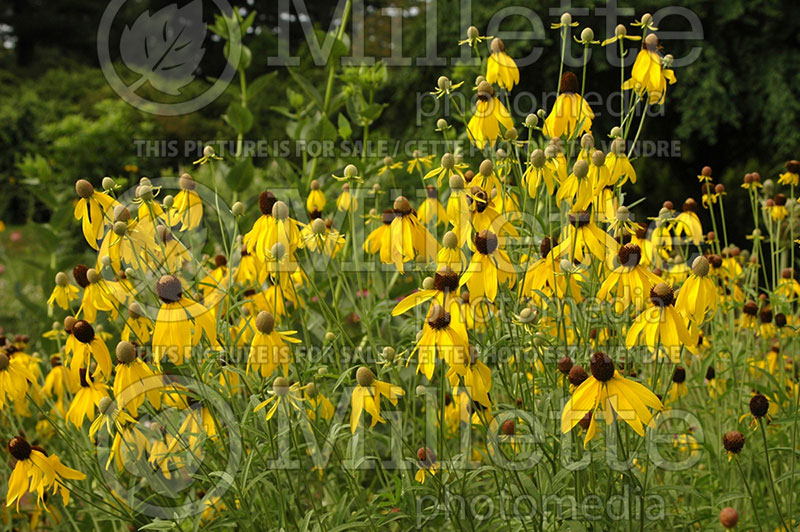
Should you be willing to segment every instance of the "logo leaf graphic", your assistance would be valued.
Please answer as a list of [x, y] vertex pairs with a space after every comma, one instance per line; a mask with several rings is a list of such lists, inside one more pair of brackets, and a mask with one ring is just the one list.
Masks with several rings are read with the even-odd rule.
[[180, 9], [176, 3], [165, 7], [151, 15], [149, 11], [142, 13], [130, 27], [126, 25], [122, 33], [120, 45], [121, 58], [127, 67], [142, 76], [128, 88], [133, 92], [147, 81], [160, 92], [172, 95], [180, 95], [180, 89], [192, 81], [196, 70], [205, 52], [202, 45], [206, 34], [206, 25], [202, 18], [202, 0], [194, 0]]

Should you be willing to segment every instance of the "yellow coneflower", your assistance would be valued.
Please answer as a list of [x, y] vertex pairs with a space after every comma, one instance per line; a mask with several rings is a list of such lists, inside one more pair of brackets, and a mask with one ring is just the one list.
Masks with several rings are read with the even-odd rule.
[[377, 254], [390, 245], [391, 229], [391, 224], [395, 217], [393, 209], [386, 209], [380, 216], [381, 224], [369, 233], [363, 244], [363, 249], [370, 254]]
[[800, 284], [797, 280], [793, 278], [793, 268], [784, 268], [781, 273], [781, 277], [775, 290], [775, 294], [785, 298], [790, 301], [800, 297]]
[[545, 156], [547, 160], [547, 164], [553, 171], [558, 183], [562, 183], [568, 178], [568, 165], [564, 151], [563, 145], [563, 141], [561, 137], [551, 137], [549, 141], [548, 145], [545, 149]]
[[298, 383], [291, 384], [283, 377], [279, 376], [274, 380], [272, 390], [270, 390], [270, 397], [256, 406], [253, 412], [256, 412], [271, 404], [272, 405], [266, 415], [267, 422], [274, 416], [281, 404], [285, 404], [297, 411], [301, 410], [303, 404], [306, 400], [298, 393], [303, 390]]
[[800, 183], [800, 161], [792, 160], [785, 163], [786, 172], [785, 172], [779, 176], [778, 183], [785, 186], [798, 186]]
[[489, 394], [492, 386], [492, 380], [491, 371], [480, 359], [478, 355], [478, 349], [474, 346], [469, 346], [469, 365], [463, 373], [458, 373], [464, 368], [456, 367], [449, 368], [447, 376], [455, 394], [458, 387], [460, 375], [463, 379], [463, 385], [472, 401], [487, 409], [491, 409], [492, 406]]
[[267, 255], [274, 245], [278, 243], [282, 244], [290, 256], [293, 256], [296, 250], [303, 245], [298, 224], [299, 223], [290, 217], [289, 207], [283, 201], [276, 201], [273, 206], [271, 216], [267, 218], [266, 227], [266, 232], [263, 239], [259, 238], [255, 251], [258, 257], [263, 261], [267, 261]]
[[[594, 113], [588, 104], [579, 93], [580, 88], [577, 77], [573, 72], [565, 72], [562, 76], [559, 86], [560, 93], [551, 112], [545, 120], [544, 133], [551, 137], [561, 137], [565, 135], [569, 138], [585, 133], [590, 132]], [[576, 131], [577, 126], [581, 128]]]
[[237, 283], [244, 286], [261, 285], [266, 281], [266, 272], [263, 266], [263, 262], [254, 254], [248, 251], [247, 246], [243, 245], [241, 248], [241, 256], [234, 278]]
[[786, 207], [787, 197], [785, 194], [779, 193], [771, 200], [767, 200], [767, 206], [769, 209], [769, 214], [773, 221], [779, 222], [787, 218], [789, 215], [788, 211]]
[[114, 436], [105, 467], [107, 471], [112, 461], [114, 461], [118, 474], [125, 470], [125, 465], [131, 463], [133, 460], [140, 461], [145, 453], [150, 452], [151, 446], [150, 441], [146, 435], [141, 431], [136, 420], [130, 422], [130, 416], [124, 417], [120, 414], [115, 421], [118, 426]]
[[631, 236], [630, 244], [631, 243], [639, 246], [642, 252], [640, 262], [644, 266], [648, 266], [652, 264], [653, 260], [653, 245], [647, 237], [649, 227], [646, 222], [641, 222], [633, 225], [634, 232]]
[[74, 209], [74, 218], [82, 221], [82, 231], [87, 242], [94, 250], [99, 250], [98, 241], [102, 240], [106, 221], [111, 222], [114, 207], [118, 204], [113, 198], [102, 192], [96, 192], [93, 186], [87, 180], [79, 179], [74, 186], [79, 197]]
[[759, 312], [758, 319], [759, 317], [759, 325], [758, 329], [759, 335], [763, 338], [772, 338], [775, 336], [776, 332], [775, 326], [773, 322], [774, 317], [772, 308], [767, 303]]
[[0, 351], [0, 408], [4, 408], [7, 398], [16, 403], [25, 399], [31, 384], [37, 381], [36, 377], [31, 371], [23, 359], [17, 356], [12, 352], [6, 351]]
[[408, 174], [412, 174], [417, 171], [424, 172], [431, 168], [434, 156], [432, 155], [423, 156], [421, 150], [414, 150], [412, 157], [407, 164], [406, 170]]
[[671, 59], [662, 58], [658, 50], [658, 37], [652, 33], [646, 36], [642, 48], [639, 52], [635, 61], [630, 78], [622, 86], [623, 90], [632, 89], [648, 99], [649, 104], [663, 104], [665, 100], [667, 84], [674, 84], [676, 80], [674, 73], [671, 69], [667, 68], [665, 63], [669, 63]]
[[181, 190], [175, 195], [174, 199], [173, 208], [177, 215], [177, 220], [180, 224], [180, 229], [184, 231], [193, 229], [199, 226], [202, 220], [203, 212], [203, 205], [199, 195], [195, 192], [196, 184], [193, 179], [189, 174], [185, 173], [179, 178], [179, 186]]
[[321, 213], [326, 205], [326, 200], [325, 195], [321, 190], [321, 186], [318, 180], [311, 180], [310, 189], [306, 202], [306, 207], [309, 213]]
[[465, 182], [463, 177], [459, 175], [455, 175], [450, 178], [449, 183], [451, 191], [447, 203], [446, 210], [449, 222], [453, 227], [453, 231], [457, 237], [459, 247], [463, 246], [468, 240], [472, 230], [470, 208], [470, 199], [469, 194], [465, 188]]
[[153, 329], [153, 323], [151, 319], [145, 315], [143, 310], [138, 302], [132, 302], [128, 308], [128, 317], [125, 322], [123, 330], [121, 334], [121, 340], [135, 343], [139, 345], [143, 345], [149, 342]]
[[472, 229], [477, 232], [488, 230], [501, 237], [508, 235], [515, 237], [520, 236], [516, 229], [500, 211], [498, 207], [494, 206], [485, 190], [477, 186], [473, 186], [469, 192], [471, 220]]
[[200, 295], [200, 299], [207, 307], [214, 307], [225, 297], [225, 293], [229, 285], [230, 276], [226, 257], [222, 254], [214, 256], [214, 267], [199, 281]]
[[533, 198], [537, 197], [538, 189], [543, 181], [546, 186], [548, 194], [551, 195], [555, 192], [555, 185], [557, 178], [553, 166], [549, 165], [544, 151], [540, 149], [536, 149], [531, 153], [526, 170], [522, 178], [530, 197]]
[[632, 306], [637, 311], [643, 309], [650, 297], [650, 290], [661, 280], [640, 264], [642, 253], [640, 247], [634, 244], [626, 244], [619, 249], [618, 256], [619, 266], [610, 272], [598, 291], [597, 296], [598, 300], [613, 302], [615, 311], [620, 314]]
[[447, 225], [449, 221], [447, 215], [445, 208], [438, 199], [438, 192], [435, 186], [426, 186], [426, 197], [421, 204], [418, 210], [418, 217], [421, 222], [427, 225], [435, 220], [437, 225], [442, 224]]
[[517, 85], [520, 79], [519, 70], [515, 62], [505, 51], [505, 45], [501, 39], [495, 37], [490, 44], [491, 54], [488, 59], [487, 68], [486, 81], [491, 84], [496, 83], [502, 88], [511, 91], [516, 83]]
[[616, 196], [611, 189], [615, 183], [613, 182], [610, 170], [606, 165], [606, 154], [597, 148], [592, 154], [589, 160], [589, 167], [588, 176], [593, 188], [593, 192], [596, 197], [595, 202], [599, 207], [603, 206], [600, 200], [604, 190], [612, 192], [611, 196], [616, 200]]
[[610, 44], [618, 42], [624, 43], [624, 40], [641, 40], [641, 36], [635, 36], [627, 35], [627, 28], [623, 24], [619, 24], [615, 29], [615, 35], [603, 41], [600, 45], [604, 47]]
[[55, 286], [47, 302], [52, 308], [56, 305], [65, 310], [69, 308], [70, 302], [76, 300], [80, 293], [79, 288], [70, 284], [67, 275], [62, 272], [58, 272], [55, 277]]
[[687, 328], [684, 317], [674, 308], [674, 294], [672, 288], [664, 282], [655, 285], [650, 292], [651, 307], [647, 309], [638, 315], [629, 329], [626, 338], [626, 347], [631, 350], [641, 338], [652, 354], [658, 356], [658, 349], [663, 349], [674, 363], [679, 363], [682, 346], [692, 353], [696, 351], [695, 344]]
[[561, 431], [567, 433], [590, 413], [591, 419], [584, 440], [584, 446], [596, 435], [598, 408], [602, 410], [603, 417], [609, 426], [617, 419], [622, 419], [640, 436], [644, 437], [644, 425], [654, 428], [653, 415], [649, 409], [657, 412], [663, 410], [663, 405], [656, 395], [640, 383], [624, 378], [615, 368], [614, 363], [606, 353], [595, 352], [590, 359], [591, 375], [576, 389], [562, 411], [561, 420]]
[[115, 312], [115, 302], [105, 288], [104, 282], [96, 270], [88, 268], [85, 264], [77, 264], [73, 270], [73, 276], [77, 284], [84, 289], [84, 295], [79, 312], [83, 312], [84, 317], [89, 321], [94, 322], [96, 319], [98, 311], [111, 312]]
[[501, 133], [500, 126], [507, 130], [513, 128], [513, 121], [509, 112], [495, 95], [493, 86], [485, 80], [478, 85], [477, 94], [477, 101], [475, 113], [469, 121], [467, 126], [468, 134], [472, 143], [481, 150], [487, 145], [493, 147]]
[[263, 192], [259, 196], [259, 209], [262, 214], [255, 222], [250, 231], [244, 234], [243, 239], [244, 246], [249, 254], [257, 254], [256, 249], [263, 249], [266, 245], [265, 243], [269, 227], [272, 220], [272, 213], [274, 205], [278, 200], [272, 192], [268, 190]]
[[716, 204], [721, 194], [717, 192], [719, 185], [715, 186], [709, 181], [701, 183], [701, 191], [702, 197], [701, 202], [704, 208], [709, 209], [712, 204]]
[[717, 291], [714, 281], [708, 277], [710, 267], [708, 259], [703, 256], [698, 256], [692, 264], [692, 273], [683, 284], [678, 292], [675, 308], [690, 319], [699, 327], [715, 313], [717, 302]]
[[418, 255], [425, 260], [433, 260], [438, 252], [438, 244], [431, 234], [424, 225], [419, 222], [407, 199], [400, 195], [394, 201], [393, 216], [390, 227], [381, 240], [380, 253], [381, 262], [385, 264], [394, 264], [399, 272], [404, 273], [404, 263], [415, 260]]
[[772, 400], [763, 394], [759, 392], [754, 391], [749, 402], [749, 409], [750, 413], [742, 415], [739, 420], [740, 423], [748, 417], [752, 418], [750, 426], [754, 431], [758, 429], [759, 420], [764, 419], [769, 423], [778, 410], [778, 406], [776, 401]]
[[466, 256], [459, 244], [457, 233], [449, 231], [443, 235], [442, 246], [437, 255], [436, 261], [440, 268], [445, 266], [460, 274], [466, 267], [468, 263]]
[[95, 333], [95, 329], [88, 321], [82, 320], [77, 320], [72, 327], [72, 336], [77, 342], [73, 343], [72, 358], [69, 365], [70, 369], [74, 376], [78, 375], [79, 370], [90, 368], [92, 359], [96, 362], [97, 367], [92, 375], [96, 378], [100, 377], [104, 380], [108, 380], [111, 375], [112, 367], [110, 355], [109, 351], [103, 340]]
[[416, 373], [423, 372], [429, 381], [433, 377], [437, 353], [441, 360], [447, 363], [449, 370], [463, 376], [466, 372], [466, 367], [469, 360], [468, 351], [469, 347], [466, 329], [461, 317], [458, 305], [452, 301], [447, 308], [434, 301], [423, 325], [422, 333], [415, 347], [409, 356], [409, 361], [416, 353], [418, 360]]
[[383, 161], [383, 166], [379, 168], [377, 172], [379, 176], [390, 175], [393, 173], [393, 170], [397, 170], [403, 168], [403, 163], [399, 161], [395, 162], [391, 156], [386, 156]]
[[31, 445], [21, 436], [16, 436], [9, 441], [7, 447], [11, 456], [17, 461], [8, 480], [8, 489], [6, 497], [6, 507], [16, 504], [16, 508], [19, 512], [19, 504], [23, 496], [28, 492], [37, 494], [37, 505], [44, 505], [45, 490], [52, 489], [52, 493], [60, 492], [64, 505], [68, 504], [70, 492], [64, 480], [82, 480], [86, 478], [85, 474], [63, 465], [57, 455], [49, 455], [40, 447]]
[[619, 245], [614, 238], [596, 225], [589, 213], [583, 212], [568, 214], [568, 223], [563, 228], [560, 237], [560, 243], [554, 248], [553, 253], [558, 257], [564, 257], [582, 262], [592, 255], [599, 260], [604, 261], [618, 252]]
[[742, 313], [739, 322], [739, 327], [743, 329], [757, 329], [758, 304], [755, 301], [749, 300], [742, 306]]
[[678, 399], [687, 395], [688, 391], [685, 381], [686, 379], [686, 370], [681, 366], [676, 366], [672, 376], [672, 383], [669, 389], [667, 398], [670, 403], [677, 401]]
[[418, 469], [415, 475], [415, 481], [421, 484], [424, 484], [427, 475], [435, 475], [440, 467], [439, 463], [436, 459], [435, 455], [431, 449], [426, 447], [418, 449], [417, 454], [418, 463], [417, 464]]
[[622, 186], [629, 180], [635, 184], [637, 180], [637, 175], [625, 151], [625, 140], [617, 137], [612, 144], [610, 152], [606, 157], [605, 164], [610, 172], [610, 179], [609, 184], [617, 186]]
[[178, 365], [183, 364], [185, 358], [191, 355], [192, 347], [198, 344], [204, 334], [212, 344], [216, 345], [216, 322], [212, 311], [200, 304], [192, 301], [184, 296], [180, 280], [176, 277], [171, 275], [163, 275], [156, 284], [156, 292], [162, 303], [156, 318], [152, 339], [153, 355], [156, 366], [160, 367], [162, 357], [167, 356], [172, 363]]
[[577, 303], [583, 300], [579, 284], [580, 276], [574, 275], [564, 275], [559, 262], [553, 252], [552, 248], [553, 240], [549, 237], [544, 237], [540, 245], [540, 257], [529, 266], [520, 289], [520, 297], [530, 297], [537, 304], [543, 303], [541, 297], [549, 298], [553, 297], [561, 301], [568, 297]]
[[316, 218], [309, 224], [304, 226], [301, 232], [301, 236], [304, 247], [311, 252], [320, 254], [332, 258], [343, 249], [346, 242], [345, 238], [339, 231], [329, 228], [327, 221], [320, 218]]
[[468, 166], [462, 162], [457, 162], [456, 157], [452, 154], [448, 152], [443, 155], [440, 162], [440, 166], [429, 171], [424, 177], [425, 180], [432, 178], [437, 178], [437, 187], [441, 187], [442, 183], [445, 178], [450, 179], [455, 175], [459, 175], [463, 177], [463, 170], [467, 168]]
[[474, 175], [470, 183], [472, 192], [476, 187], [482, 189], [485, 193], [487, 197], [491, 197], [496, 191], [501, 191], [502, 187], [500, 178], [498, 174], [501, 168], [495, 168], [494, 163], [490, 160], [486, 159], [480, 164], [478, 173]]
[[96, 382], [90, 378], [89, 374], [85, 368], [79, 369], [79, 376], [80, 388], [73, 398], [65, 417], [67, 422], [69, 422], [79, 429], [80, 429], [85, 418], [92, 422], [96, 415], [96, 409], [99, 405], [102, 399], [108, 397], [108, 386], [102, 383]]
[[492, 302], [496, 299], [499, 284], [505, 284], [512, 289], [516, 280], [515, 268], [506, 252], [501, 245], [498, 235], [488, 230], [483, 230], [475, 234], [474, 245], [476, 250], [468, 267], [461, 279], [460, 285], [466, 285], [473, 298], [485, 297]]
[[357, 199], [351, 191], [349, 184], [346, 183], [342, 185], [342, 190], [336, 201], [338, 211], [348, 212], [356, 210], [358, 205]]
[[130, 415], [119, 408], [110, 397], [105, 397], [98, 403], [98, 414], [90, 426], [88, 434], [90, 439], [96, 443], [96, 435], [104, 426], [109, 435], [113, 434], [116, 431], [121, 431], [124, 423], [136, 423], [136, 420]]
[[138, 357], [135, 346], [128, 341], [122, 341], [117, 344], [115, 352], [117, 360], [116, 375], [113, 385], [114, 396], [121, 406], [126, 407], [132, 416], [137, 416], [139, 407], [143, 404], [146, 398], [155, 409], [160, 409], [161, 402], [160, 386], [155, 385], [157, 380], [153, 371], [147, 364]]
[[351, 431], [354, 435], [357, 428], [363, 412], [369, 413], [372, 419], [371, 428], [379, 422], [386, 423], [380, 414], [380, 400], [381, 396], [385, 397], [395, 406], [399, 397], [404, 395], [405, 391], [400, 387], [376, 379], [374, 374], [369, 368], [362, 366], [357, 370], [356, 375], [357, 386], [353, 389], [351, 400], [351, 415], [350, 419]]
[[557, 203], [565, 202], [570, 205], [571, 212], [578, 212], [587, 210], [593, 199], [594, 187], [592, 180], [589, 176], [589, 163], [584, 160], [577, 160], [573, 166], [573, 171], [561, 185], [556, 195]]
[[397, 303], [392, 312], [392, 316], [398, 316], [419, 305], [427, 301], [433, 300], [448, 308], [452, 298], [457, 297], [457, 291], [459, 287], [459, 274], [450, 268], [447, 264], [439, 266], [432, 279], [428, 277], [423, 283], [422, 290], [417, 291], [407, 296]]
[[696, 201], [692, 198], [688, 198], [683, 205], [683, 212], [675, 218], [675, 226], [674, 230], [676, 236], [685, 235], [690, 238], [695, 245], [699, 246], [703, 242], [704, 235], [700, 219], [696, 213], [697, 205]]
[[329, 421], [333, 418], [335, 410], [329, 399], [317, 389], [315, 383], [311, 382], [306, 385], [304, 391], [305, 402], [309, 405], [306, 412], [310, 420], [315, 420], [319, 414], [322, 419]]
[[[62, 363], [60, 356], [55, 355], [50, 358], [51, 368], [46, 377], [42, 389], [42, 393], [51, 398], [58, 404], [63, 405], [67, 394], [73, 394], [77, 392], [80, 383], [74, 378], [74, 374], [68, 370]], [[0, 355], [0, 369], [3, 364], [2, 355]], [[0, 407], [2, 407], [2, 400], [0, 400]]]
[[292, 361], [292, 351], [287, 343], [301, 343], [299, 339], [292, 337], [297, 331], [275, 331], [275, 319], [272, 313], [262, 310], [255, 318], [256, 331], [253, 337], [247, 363], [247, 372], [254, 368], [261, 373], [262, 377], [269, 378], [278, 368], [282, 368], [284, 377], [289, 375], [289, 365]]

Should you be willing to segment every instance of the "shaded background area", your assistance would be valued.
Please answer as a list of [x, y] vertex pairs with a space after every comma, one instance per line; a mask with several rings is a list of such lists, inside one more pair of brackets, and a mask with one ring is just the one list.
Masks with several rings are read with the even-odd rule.
[[[0, 217], [9, 226], [47, 222], [41, 239], [78, 253], [83, 249], [68, 208], [74, 180], [86, 177], [97, 185], [107, 175], [132, 182], [140, 176], [175, 175], [192, 164], [184, 156], [140, 157], [132, 139], [186, 140], [235, 138], [234, 132], [221, 118], [229, 102], [236, 98], [235, 86], [206, 109], [181, 117], [160, 117], [139, 112], [121, 100], [108, 85], [98, 66], [96, 43], [97, 28], [107, 0], [15, 0], [3, 2], [0, 12]], [[705, 164], [713, 167], [715, 181], [724, 183], [730, 192], [726, 200], [731, 220], [730, 239], [742, 245], [751, 224], [736, 224], [735, 219], [751, 219], [745, 194], [739, 187], [745, 172], [759, 171], [764, 178], [776, 178], [788, 158], [800, 158], [800, 17], [795, 17], [795, 2], [774, 0], [666, 1], [622, 1], [619, 7], [634, 8], [637, 16], [673, 5], [691, 9], [703, 23], [703, 39], [665, 42], [665, 51], [679, 58], [698, 45], [703, 50], [693, 64], [675, 70], [679, 83], [670, 89], [663, 115], [647, 121], [642, 139], [679, 141], [680, 156], [650, 158], [637, 162], [640, 180], [631, 190], [633, 199], [646, 198], [635, 210], [639, 218], [655, 215], [665, 198], [679, 206], [687, 196], [701, 197], [696, 175]], [[238, 6], [244, 16], [256, 10], [257, 15], [244, 43], [253, 51], [247, 79], [278, 71], [258, 97], [249, 103], [255, 121], [247, 139], [288, 139], [286, 111], [302, 98], [285, 69], [268, 66], [268, 58], [278, 54], [281, 19], [288, 24], [291, 51], [303, 61], [297, 71], [322, 91], [328, 71], [313, 64], [293, 1], [249, 0]], [[415, 66], [389, 67], [387, 81], [378, 88], [374, 100], [389, 104], [370, 130], [370, 139], [439, 139], [434, 117], [416, 125], [417, 95], [433, 88], [440, 74], [472, 84], [475, 68]], [[366, 56], [390, 57], [392, 33], [402, 19], [402, 53], [409, 58], [425, 57], [428, 2], [417, 0], [365, 0]], [[548, 27], [558, 19], [548, 11], [559, 2], [524, 2], [543, 19], [546, 39], [533, 43], [512, 40], [506, 43], [511, 57], [526, 56], [534, 45], [546, 48], [540, 60], [521, 71], [522, 82], [517, 90], [540, 94], [554, 91], [559, 67], [558, 32]], [[436, 44], [440, 57], [458, 57], [464, 32], [458, 17], [463, 0], [438, 0]], [[183, 89], [184, 94], [201, 94], [225, 64], [221, 41], [210, 40], [194, 81]], [[602, 52], [589, 63], [587, 88], [606, 94], [619, 85], [619, 70], [609, 65]], [[315, 27], [324, 31], [336, 27], [336, 1], [303, 0]], [[471, 2], [472, 23], [484, 31], [493, 14], [519, 1]], [[273, 159], [255, 158], [254, 193], [267, 182], [281, 182], [281, 171]], [[174, 2], [167, 0], [144, 0], [125, 4], [118, 18], [130, 21], [146, 9], [155, 11]], [[591, 26], [600, 40], [606, 37], [605, 19], [593, 15], [574, 17], [582, 26]], [[530, 30], [530, 24], [521, 16], [505, 18], [500, 30]], [[682, 17], [668, 17], [659, 23], [661, 31], [690, 29]], [[613, 117], [601, 116], [594, 122], [598, 139], [615, 123]], [[319, 167], [320, 175], [349, 162], [345, 159]], [[204, 17], [213, 24], [214, 3], [205, 1]], [[607, 2], [585, 1], [574, 7], [596, 9]], [[111, 42], [118, 42], [121, 25], [112, 29]], [[571, 42], [573, 56], [577, 56], [581, 46]], [[619, 20], [627, 25], [634, 21], [633, 15]], [[359, 128], [354, 125], [353, 138], [361, 138]]]

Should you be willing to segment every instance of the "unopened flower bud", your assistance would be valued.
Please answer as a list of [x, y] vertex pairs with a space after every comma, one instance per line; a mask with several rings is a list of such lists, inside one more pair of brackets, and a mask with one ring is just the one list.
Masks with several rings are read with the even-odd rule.
[[588, 175], [589, 167], [588, 163], [585, 160], [581, 159], [576, 161], [573, 167], [573, 173], [577, 178], [582, 179]]
[[68, 282], [69, 282], [68, 279], [67, 275], [63, 272], [58, 272], [55, 277], [55, 281], [56, 285], [61, 286], [67, 286]]
[[108, 176], [103, 178], [102, 182], [102, 186], [104, 190], [109, 190], [113, 189], [116, 185], [114, 180], [110, 177], [109, 178]]
[[393, 361], [395, 357], [396, 353], [394, 348], [391, 346], [387, 346], [383, 348], [382, 354], [383, 358], [388, 361]]
[[345, 167], [344, 172], [344, 176], [350, 178], [352, 178], [358, 176], [358, 170], [356, 166], [351, 164]]
[[234, 215], [235, 216], [243, 216], [245, 213], [245, 206], [242, 202], [238, 201], [232, 205], [231, 211]]

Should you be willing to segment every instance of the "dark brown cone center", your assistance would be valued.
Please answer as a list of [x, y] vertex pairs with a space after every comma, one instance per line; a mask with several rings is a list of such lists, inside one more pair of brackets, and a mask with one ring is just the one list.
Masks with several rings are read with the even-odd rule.
[[577, 76], [572, 72], [566, 72], [561, 76], [560, 90], [562, 94], [567, 93], [579, 93], [579, 85]]
[[477, 251], [484, 255], [490, 255], [498, 248], [498, 236], [487, 230], [479, 231], [475, 236], [475, 244]]
[[671, 287], [664, 288], [659, 289], [660, 284], [650, 289], [650, 299], [653, 304], [658, 306], [665, 307], [674, 304], [674, 293]]
[[601, 382], [605, 382], [611, 379], [614, 375], [615, 367], [613, 362], [609, 356], [602, 352], [595, 352], [590, 359], [590, 366], [591, 372], [594, 378]]
[[88, 278], [87, 279], [88, 266], [81, 264], [77, 264], [73, 269], [73, 276], [76, 282], [80, 287], [85, 288], [90, 285]]
[[456, 272], [436, 272], [434, 276], [434, 289], [443, 292], [454, 292], [458, 289], [459, 283], [459, 276]]
[[761, 418], [765, 416], [768, 412], [769, 406], [769, 400], [762, 394], [758, 393], [752, 397], [749, 404], [750, 410], [752, 415], [757, 418]]
[[274, 194], [270, 191], [263, 191], [259, 196], [259, 208], [263, 215], [271, 216], [273, 207], [277, 200]]
[[73, 325], [72, 332], [73, 336], [80, 342], [85, 344], [89, 344], [94, 339], [95, 335], [94, 329], [90, 323], [84, 320], [79, 320]]
[[156, 291], [159, 298], [166, 303], [179, 302], [182, 297], [182, 289], [180, 281], [177, 277], [170, 275], [164, 275], [158, 280], [156, 287]]
[[640, 263], [641, 255], [641, 248], [635, 244], [626, 244], [619, 249], [618, 257], [621, 266], [632, 267], [636, 266]]
[[584, 382], [588, 377], [587, 373], [583, 367], [579, 365], [574, 365], [569, 372], [568, 379], [570, 383], [574, 386], [578, 386]]
[[20, 436], [16, 436], [9, 441], [8, 445], [8, 449], [11, 455], [16, 459], [21, 461], [29, 458], [32, 450], [31, 446], [25, 439]]

